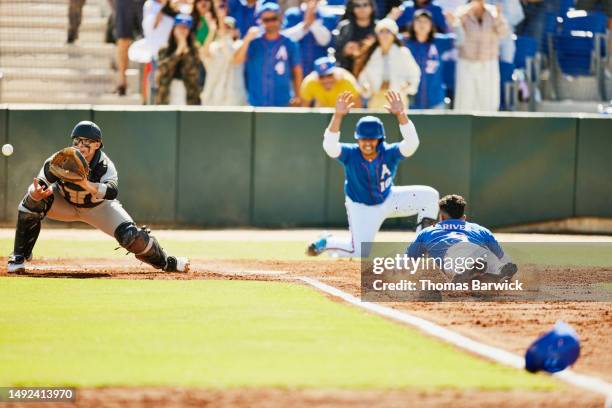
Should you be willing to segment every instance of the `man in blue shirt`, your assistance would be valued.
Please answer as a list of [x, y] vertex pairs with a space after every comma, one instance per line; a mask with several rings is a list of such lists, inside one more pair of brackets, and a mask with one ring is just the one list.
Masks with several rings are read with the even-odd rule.
[[401, 32], [405, 31], [408, 24], [409, 24], [413, 21], [415, 12], [418, 10], [423, 9], [427, 10], [431, 13], [436, 32], [443, 33], [448, 31], [447, 23], [441, 7], [434, 1], [430, 0], [413, 0], [415, 1], [407, 0], [399, 8], [400, 15], [396, 20]]
[[414, 125], [407, 117], [404, 104], [398, 92], [390, 91], [386, 95], [388, 104], [384, 107], [398, 119], [400, 130], [403, 140], [398, 143], [386, 144], [384, 127], [380, 119], [372, 116], [362, 117], [357, 124], [355, 134], [356, 143], [339, 143], [341, 121], [354, 105], [352, 93], [346, 92], [338, 97], [335, 112], [324, 135], [323, 147], [327, 155], [338, 160], [344, 166], [345, 178], [344, 189], [346, 198], [345, 202], [349, 224], [350, 237], [323, 236], [309, 245], [307, 253], [314, 256], [328, 250], [332, 256], [347, 257], [359, 257], [368, 255], [362, 252], [362, 243], [372, 242], [384, 220], [388, 218], [417, 215], [418, 230], [434, 223], [437, 217], [439, 193], [431, 187], [418, 185], [395, 187], [393, 181], [400, 161], [414, 154], [419, 144], [419, 139]]
[[303, 71], [304, 76], [313, 71], [313, 65], [315, 60], [321, 57], [327, 56], [327, 48], [330, 46], [332, 38], [332, 32], [335, 28], [336, 22], [336, 18], [332, 15], [324, 12], [318, 5], [318, 0], [307, 0], [298, 7], [292, 7], [286, 10], [282, 33], [299, 44]]
[[[461, 265], [460, 271], [450, 269], [445, 270], [452, 275], [454, 282], [462, 282], [486, 275], [490, 278], [501, 281], [509, 280], [517, 271], [517, 266], [511, 262], [493, 235], [488, 229], [477, 224], [466, 221], [465, 211], [466, 201], [461, 195], [448, 195], [439, 200], [439, 212], [440, 222], [421, 231], [407, 249], [407, 255], [412, 258], [427, 257], [437, 259], [440, 263], [447, 264], [442, 260], [453, 260], [449, 264]], [[473, 268], [465, 269], [465, 263], [467, 259], [478, 260]]]
[[240, 32], [240, 36], [241, 38], [245, 36], [249, 28], [256, 26], [256, 12], [257, 0], [228, 0], [228, 15], [232, 17], [236, 20], [236, 26]]
[[243, 43], [234, 56], [234, 62], [238, 64], [245, 63], [246, 84], [249, 104], [253, 106], [275, 106], [279, 107], [294, 106], [301, 106], [299, 91], [303, 76], [298, 45], [280, 32], [281, 22], [280, 7], [275, 3], [269, 2], [261, 5], [258, 10], [258, 19], [263, 26], [263, 33], [254, 33], [258, 28], [253, 27], [249, 29]]

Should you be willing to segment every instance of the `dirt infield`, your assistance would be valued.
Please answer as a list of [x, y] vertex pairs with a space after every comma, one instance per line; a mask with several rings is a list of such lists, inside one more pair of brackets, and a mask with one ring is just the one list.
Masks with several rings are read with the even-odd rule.
[[[519, 407], [601, 406], [604, 398], [575, 389], [562, 393], [516, 392], [445, 391], [441, 392], [394, 391], [386, 392], [255, 390], [229, 391], [114, 388], [97, 390], [81, 390], [77, 406], [108, 406], [144, 406], [150, 403], [172, 406], [287, 406], [290, 402], [302, 406], [324, 407], [329, 406], [407, 406], [401, 402], [410, 401], [419, 406], [435, 406], [472, 407], [477, 400], [478, 406]], [[583, 352], [574, 369], [578, 372], [597, 376], [612, 382], [612, 358], [609, 347], [609, 340], [612, 336], [612, 303], [596, 302], [548, 302], [528, 303], [506, 302], [402, 302], [388, 305], [423, 317], [480, 341], [517, 353], [521, 355], [535, 337], [561, 319], [574, 326], [582, 338]], [[356, 296], [360, 295], [360, 266], [358, 262], [336, 260], [322, 261], [258, 261], [252, 260], [196, 261], [189, 274], [168, 273], [158, 272], [131, 259], [113, 261], [91, 259], [75, 261], [36, 261], [30, 264], [28, 272], [16, 276], [67, 278], [136, 279], [204, 279], [273, 280], [292, 281], [301, 276], [313, 277], [344, 290]], [[571, 277], [573, 270], [541, 266], [543, 276], [552, 281]], [[597, 268], [582, 268], [580, 276], [591, 276], [598, 282], [604, 272]], [[5, 258], [0, 263], [0, 275], [6, 275]]]
[[72, 407], [92, 408], [105, 407], [119, 407], [142, 408], [154, 406], [162, 406], [168, 408], [182, 407], [251, 408], [305, 407], [314, 408], [399, 408], [412, 407], [427, 408], [442, 407], [465, 408], [556, 408], [561, 407], [600, 408], [605, 402], [603, 397], [570, 391], [552, 395], [540, 392], [468, 391], [445, 390], [441, 391], [402, 391], [398, 390], [378, 391], [323, 390], [242, 389], [224, 390], [214, 390], [175, 388], [100, 388], [77, 390], [77, 397], [75, 403], [52, 404], [48, 403], [11, 403], [4, 406], [14, 408], [47, 408], [51, 406], [55, 408]]

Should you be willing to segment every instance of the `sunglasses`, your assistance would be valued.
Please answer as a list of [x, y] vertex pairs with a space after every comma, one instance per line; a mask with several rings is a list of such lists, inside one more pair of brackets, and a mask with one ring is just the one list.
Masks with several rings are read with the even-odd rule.
[[90, 147], [92, 143], [95, 143], [95, 141], [85, 138], [74, 138], [72, 142], [72, 145], [75, 147], [79, 146], [81, 144], [85, 147]]
[[370, 7], [370, 3], [366, 2], [362, 2], [358, 3], [353, 3], [355, 9], [356, 8], [365, 8]]
[[275, 17], [266, 17], [261, 19], [262, 22], [265, 23], [275, 22], [279, 20], [278, 16], [273, 16]]

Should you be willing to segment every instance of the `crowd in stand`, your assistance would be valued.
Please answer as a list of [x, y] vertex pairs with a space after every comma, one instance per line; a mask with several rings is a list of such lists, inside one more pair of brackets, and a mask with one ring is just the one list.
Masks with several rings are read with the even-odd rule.
[[[354, 94], [357, 105], [374, 109], [384, 107], [386, 90], [397, 91], [412, 109], [444, 109], [451, 102], [456, 110], [498, 110], [500, 105], [500, 61], [513, 61], [514, 55], [513, 34], [532, 37], [539, 42], [542, 38], [547, 7], [558, 7], [558, 0], [413, 0], [349, 0], [338, 5], [337, 0], [170, 0], [114, 0], [115, 31], [119, 75], [118, 92], [125, 94], [128, 53], [134, 61], [152, 63], [155, 67], [156, 104], [169, 104], [172, 81], [182, 79], [186, 92], [186, 102], [191, 105], [224, 106], [298, 106], [331, 107], [339, 94], [348, 91]], [[442, 55], [434, 40], [437, 33], [453, 35], [454, 41], [453, 57], [456, 61], [456, 85], [451, 96], [442, 78]], [[71, 20], [68, 42], [74, 41], [78, 35]], [[599, 1], [606, 12], [611, 13], [609, 1]], [[582, 1], [586, 7], [595, 7], [598, 1]], [[139, 30], [145, 37], [132, 43]]]

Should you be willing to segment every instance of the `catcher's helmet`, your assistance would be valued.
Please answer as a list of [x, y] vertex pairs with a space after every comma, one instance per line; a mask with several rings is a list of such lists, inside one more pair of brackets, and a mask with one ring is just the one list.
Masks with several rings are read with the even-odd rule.
[[378, 139], [385, 140], [385, 135], [384, 128], [381, 120], [373, 116], [365, 116], [360, 119], [357, 124], [354, 135], [355, 139]]
[[81, 121], [74, 127], [71, 133], [71, 137], [72, 139], [80, 137], [96, 141], [102, 142], [102, 134], [101, 130], [94, 122], [88, 121]]

